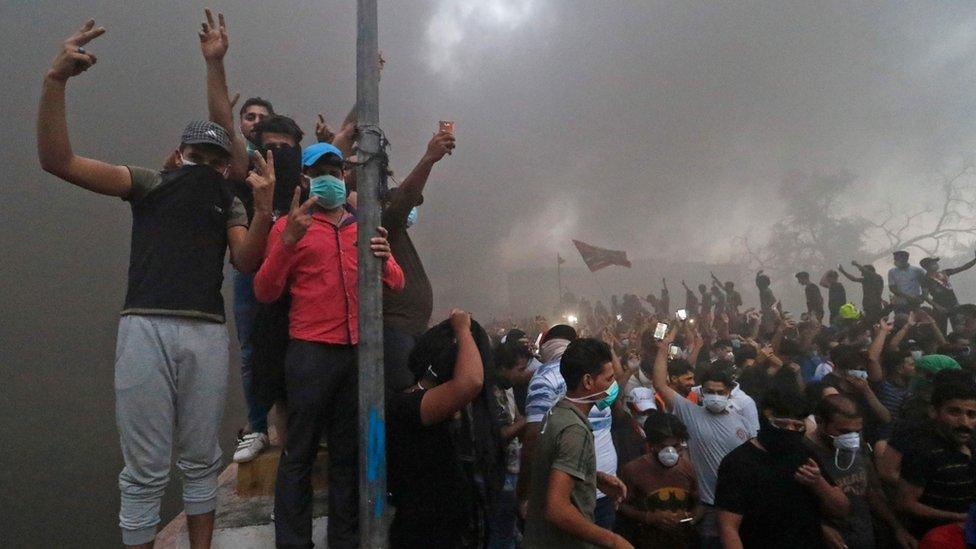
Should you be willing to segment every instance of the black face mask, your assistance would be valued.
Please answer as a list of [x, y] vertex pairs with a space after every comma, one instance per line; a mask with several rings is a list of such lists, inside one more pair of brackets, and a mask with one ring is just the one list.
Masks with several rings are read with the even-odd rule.
[[[289, 211], [295, 187], [300, 185], [302, 176], [301, 151], [300, 147], [293, 147], [289, 145], [281, 145], [271, 148], [274, 159], [275, 175], [275, 184], [273, 202], [273, 210], [280, 215]], [[267, 148], [262, 148], [262, 152], [266, 154]]]
[[760, 428], [757, 436], [758, 440], [766, 450], [788, 469], [792, 471], [805, 463], [810, 454], [803, 444], [804, 433], [797, 431], [792, 431], [775, 427], [764, 415], [759, 415]]

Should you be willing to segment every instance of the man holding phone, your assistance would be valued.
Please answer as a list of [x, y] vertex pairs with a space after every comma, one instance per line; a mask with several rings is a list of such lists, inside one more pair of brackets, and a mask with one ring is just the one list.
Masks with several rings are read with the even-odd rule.
[[714, 507], [715, 489], [718, 469], [723, 457], [750, 438], [750, 429], [745, 420], [740, 414], [730, 412], [729, 399], [734, 383], [728, 371], [721, 368], [711, 368], [705, 373], [702, 385], [703, 407], [688, 401], [668, 384], [668, 350], [677, 333], [677, 328], [672, 328], [658, 344], [652, 378], [655, 389], [673, 413], [687, 426], [689, 435], [688, 442], [704, 513], [699, 524], [699, 534], [705, 547], [719, 547], [719, 537], [717, 515]]

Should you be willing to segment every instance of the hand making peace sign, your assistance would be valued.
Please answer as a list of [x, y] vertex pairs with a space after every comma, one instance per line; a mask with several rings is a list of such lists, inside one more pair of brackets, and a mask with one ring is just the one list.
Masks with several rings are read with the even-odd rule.
[[295, 244], [303, 238], [312, 222], [311, 208], [316, 202], [316, 197], [311, 197], [299, 206], [301, 187], [296, 187], [294, 192], [292, 201], [285, 228], [282, 234], [282, 240], [285, 245], [290, 246]]
[[106, 32], [105, 27], [95, 27], [95, 19], [90, 19], [76, 32], [70, 37], [64, 41], [62, 48], [53, 61], [51, 70], [47, 73], [49, 77], [62, 82], [85, 71], [97, 62], [96, 56], [86, 51], [84, 47], [90, 41]]
[[255, 168], [249, 172], [246, 181], [252, 191], [254, 199], [254, 207], [256, 212], [270, 214], [272, 210], [275, 182], [275, 169], [273, 151], [267, 150], [265, 159], [259, 151], [254, 151], [252, 156]]

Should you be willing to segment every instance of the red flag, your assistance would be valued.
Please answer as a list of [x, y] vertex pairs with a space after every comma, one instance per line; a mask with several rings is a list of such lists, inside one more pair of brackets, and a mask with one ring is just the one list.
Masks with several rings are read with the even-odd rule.
[[613, 265], [617, 265], [629, 268], [632, 266], [626, 255], [626, 251], [618, 251], [601, 248], [576, 240], [572, 240], [590, 271], [595, 272], [606, 267]]

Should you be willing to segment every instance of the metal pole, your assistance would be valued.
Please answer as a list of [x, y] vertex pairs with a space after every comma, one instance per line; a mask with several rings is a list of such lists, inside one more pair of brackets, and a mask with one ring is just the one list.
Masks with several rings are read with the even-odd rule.
[[382, 289], [381, 283], [382, 262], [371, 254], [370, 242], [381, 222], [381, 210], [379, 193], [382, 146], [382, 135], [379, 129], [378, 99], [379, 89], [378, 36], [376, 0], [357, 0], [357, 122], [359, 134], [357, 177], [359, 335], [358, 357], [359, 467], [359, 516], [360, 546], [364, 548], [385, 547], [387, 543], [386, 474], [384, 398]]
[[559, 297], [558, 304], [558, 315], [560, 318], [564, 314], [563, 305], [563, 293], [561, 277], [561, 263], [562, 263], [560, 255], [557, 252], [557, 277]]

